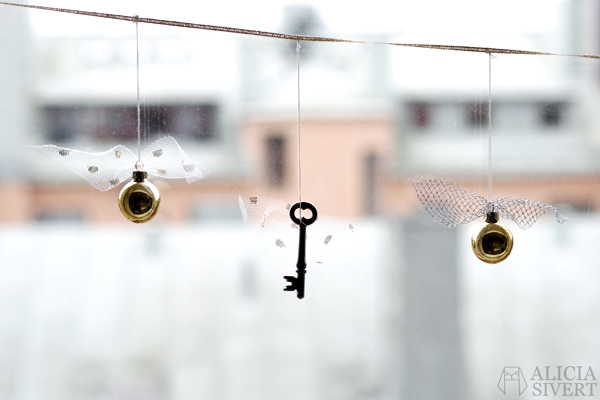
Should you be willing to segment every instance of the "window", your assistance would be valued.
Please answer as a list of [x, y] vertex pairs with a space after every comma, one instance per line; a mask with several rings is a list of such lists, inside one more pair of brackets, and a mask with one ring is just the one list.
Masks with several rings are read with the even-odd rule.
[[365, 211], [367, 215], [374, 215], [377, 211], [377, 206], [376, 201], [377, 197], [377, 180], [378, 174], [377, 167], [377, 155], [374, 153], [368, 153], [364, 160], [365, 170]]
[[[48, 106], [44, 108], [44, 126], [49, 140], [60, 143], [84, 136], [97, 139], [120, 138], [124, 140], [131, 140], [137, 138], [137, 108], [133, 106], [116, 106]], [[189, 137], [200, 141], [212, 139], [216, 136], [217, 122], [217, 109], [216, 105], [196, 104], [185, 104], [183, 105], [170, 105], [142, 107], [140, 116], [142, 133], [153, 135], [176, 135]]]
[[563, 116], [565, 107], [565, 103], [545, 103], [539, 105], [539, 112], [540, 120], [543, 126], [549, 128], [555, 128], [560, 126], [563, 122]]
[[285, 161], [285, 139], [281, 136], [269, 136], [266, 141], [266, 146], [267, 182], [272, 186], [280, 186], [284, 185], [285, 181], [286, 164]]
[[44, 122], [48, 140], [61, 143], [71, 140], [77, 132], [77, 127], [74, 120], [73, 112], [71, 109], [64, 107], [48, 107], [44, 110], [45, 114]]
[[472, 103], [465, 106], [465, 110], [467, 125], [472, 128], [477, 128], [486, 127], [488, 124], [488, 103]]
[[412, 122], [412, 126], [419, 130], [426, 129], [430, 124], [430, 115], [432, 106], [427, 103], [420, 102], [416, 103], [409, 104], [410, 116]]
[[217, 110], [215, 105], [166, 105], [164, 106], [152, 106], [143, 112], [143, 123], [147, 128], [150, 134], [179, 134], [195, 138], [199, 140], [207, 140], [215, 137]]

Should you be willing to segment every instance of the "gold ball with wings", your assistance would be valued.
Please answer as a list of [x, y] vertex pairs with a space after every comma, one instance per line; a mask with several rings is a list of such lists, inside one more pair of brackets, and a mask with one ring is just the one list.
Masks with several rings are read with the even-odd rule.
[[505, 197], [490, 201], [455, 184], [440, 178], [413, 180], [412, 184], [423, 207], [434, 219], [448, 227], [452, 227], [471, 222], [478, 218], [485, 216], [485, 222], [473, 234], [471, 239], [473, 252], [481, 260], [488, 263], [497, 263], [506, 259], [511, 253], [513, 246], [513, 237], [511, 231], [503, 224], [499, 222], [500, 217], [513, 221], [522, 229], [528, 229], [547, 211], [555, 212], [558, 223], [562, 224], [568, 220], [560, 214], [556, 207], [537, 201], [524, 198]]
[[89, 182], [93, 187], [101, 191], [107, 191], [121, 184], [132, 176], [132, 180], [121, 190], [119, 197], [119, 207], [123, 215], [129, 220], [136, 223], [142, 223], [151, 220], [156, 214], [160, 205], [161, 198], [157, 188], [147, 179], [149, 175], [165, 178], [176, 179], [185, 179], [190, 183], [204, 178], [208, 173], [208, 169], [202, 168], [197, 164], [186, 154], [173, 137], [168, 136], [156, 140], [141, 152], [138, 157], [124, 145], [118, 145], [105, 152], [85, 152], [52, 145], [34, 146]]

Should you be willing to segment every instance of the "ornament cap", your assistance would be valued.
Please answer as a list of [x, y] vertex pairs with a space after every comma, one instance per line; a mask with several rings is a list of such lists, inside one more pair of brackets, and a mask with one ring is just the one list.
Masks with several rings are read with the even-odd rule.
[[137, 170], [133, 171], [133, 178], [132, 178], [134, 182], [142, 182], [146, 179], [148, 175], [146, 171], [140, 171]]
[[499, 220], [499, 213], [495, 211], [491, 211], [487, 213], [486, 216], [485, 222], [490, 223], [497, 223]]

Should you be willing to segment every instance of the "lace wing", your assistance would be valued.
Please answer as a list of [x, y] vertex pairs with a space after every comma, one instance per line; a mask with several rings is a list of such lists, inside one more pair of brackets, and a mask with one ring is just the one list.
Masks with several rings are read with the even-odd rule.
[[458, 225], [468, 223], [484, 215], [489, 207], [488, 203], [485, 198], [460, 187], [454, 183], [445, 180], [440, 178], [431, 178], [412, 182], [412, 185], [421, 203], [425, 209], [434, 219], [448, 227], [454, 227]]
[[136, 162], [137, 158], [129, 149], [122, 145], [116, 146], [105, 152], [87, 152], [51, 145], [43, 145], [41, 146], [33, 146], [54, 159], [78, 175], [86, 180], [95, 188], [103, 192], [109, 190], [130, 178]]
[[524, 198], [519, 198], [507, 197], [494, 200], [494, 207], [499, 213], [501, 217], [514, 221], [521, 229], [527, 229], [533, 225], [540, 217], [548, 211], [554, 212], [556, 216], [557, 222], [561, 224], [565, 223], [568, 219], [560, 214], [556, 207], [537, 201]]
[[185, 179], [189, 183], [205, 178], [209, 171], [193, 161], [184, 151], [172, 136], [166, 136], [155, 141], [142, 151], [141, 158], [144, 165], [144, 169], [151, 175], [172, 179]]

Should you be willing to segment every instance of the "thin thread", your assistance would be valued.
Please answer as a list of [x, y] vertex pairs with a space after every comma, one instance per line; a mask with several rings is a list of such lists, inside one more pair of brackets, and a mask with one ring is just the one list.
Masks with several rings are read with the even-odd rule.
[[[572, 57], [600, 59], [600, 55], [570, 54], [555, 53], [521, 50], [483, 47], [406, 43], [367, 41], [342, 39], [314, 36], [296, 35], [220, 26], [175, 21], [149, 18], [139, 18], [138, 16], [137, 21], [143, 23], [174, 26], [179, 27], [224, 32], [247, 35], [301, 41], [336, 42], [347, 43], [374, 44], [407, 47], [468, 52], [503, 54], [538, 55]], [[0, 2], [0, 4], [28, 8], [83, 15], [111, 19], [136, 22], [134, 17], [122, 15], [60, 8], [4, 2]]]
[[141, 120], [140, 99], [139, 70], [140, 72], [139, 63], [139, 43], [138, 28], [138, 24], [137, 15], [134, 15], [136, 27], [136, 61], [137, 83], [137, 125], [138, 147], [138, 161], [141, 161]]
[[302, 221], [302, 206], [301, 195], [302, 191], [301, 186], [301, 137], [300, 96], [300, 52], [301, 46], [300, 41], [297, 41], [296, 47], [297, 63], [297, 121], [298, 143], [298, 192], [300, 207], [300, 221]]
[[488, 199], [490, 202], [493, 201], [492, 192], [492, 99], [491, 95], [492, 81], [491, 75], [492, 71], [492, 59], [495, 57], [489, 52], [489, 65], [488, 100]]

